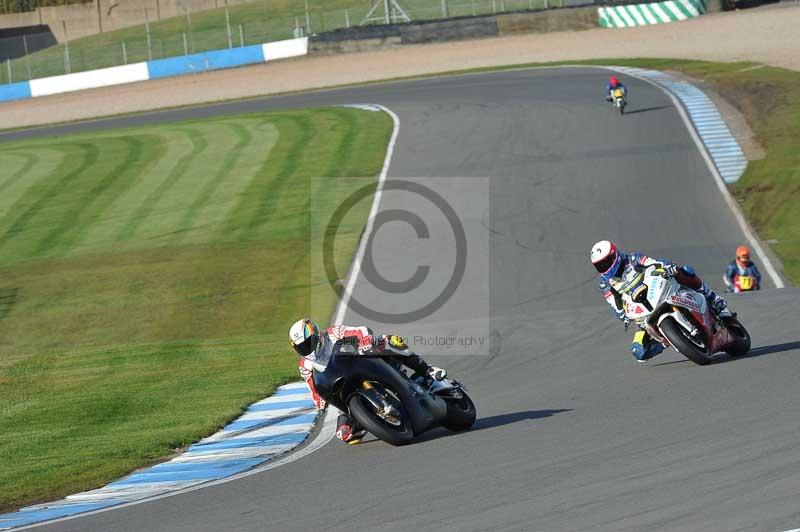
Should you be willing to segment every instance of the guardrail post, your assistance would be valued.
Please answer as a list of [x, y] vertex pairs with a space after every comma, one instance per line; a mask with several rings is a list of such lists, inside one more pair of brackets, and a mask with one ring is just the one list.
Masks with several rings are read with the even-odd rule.
[[23, 34], [23, 42], [24, 50], [26, 61], [26, 67], [29, 81], [32, 78], [30, 62], [28, 45], [27, 42], [27, 36]]
[[123, 63], [126, 64], [128, 63], [126, 45], [124, 41], [121, 43], [123, 59]]
[[345, 24], [346, 28], [350, 28], [350, 24], [349, 11], [348, 9], [345, 9]]
[[189, 39], [191, 46], [191, 51], [194, 52], [193, 39], [192, 31], [191, 16], [190, 11], [185, 6], [187, 21], [187, 27], [189, 35]]
[[311, 23], [308, 2], [308, 0], [304, 0], [305, 14], [306, 25], [305, 32], [306, 30], [306, 35], [311, 35]]
[[442, 8], [442, 18], [449, 18], [449, 11], [448, 0], [442, 0], [441, 4]]
[[229, 11], [228, 4], [227, 0], [225, 0], [225, 9], [226, 29], [227, 33], [228, 45], [229, 49], [232, 48], [232, 35], [231, 31]]
[[150, 28], [149, 21], [149, 17], [147, 8], [144, 8], [144, 12], [146, 21], [145, 25], [146, 31], [146, 40], [148, 55], [148, 60], [152, 60], [152, 48]]
[[65, 41], [64, 42], [64, 63], [65, 73], [67, 74], [71, 73], [70, 59], [69, 52], [69, 43], [66, 22], [63, 18], [62, 20], [62, 26], [64, 34]]
[[244, 39], [243, 26], [240, 22], [239, 27], [240, 47], [244, 47]]
[[182, 34], [184, 50], [184, 55], [188, 55], [188, 43], [187, 39], [186, 34], [184, 31]]
[[12, 75], [11, 60], [9, 59], [8, 58], [6, 62], [7, 64], [8, 76], [9, 84], [13, 82]]
[[492, 0], [492, 6], [493, 14], [496, 14], [497, 12], [497, 7], [496, 0]]

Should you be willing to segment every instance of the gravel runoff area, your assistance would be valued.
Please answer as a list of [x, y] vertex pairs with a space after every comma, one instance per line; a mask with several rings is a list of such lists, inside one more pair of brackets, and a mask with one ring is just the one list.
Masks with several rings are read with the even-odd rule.
[[420, 45], [343, 55], [315, 56], [262, 65], [97, 89], [5, 103], [0, 106], [0, 129], [38, 125], [186, 105], [387, 79], [395, 77], [431, 74], [443, 71], [525, 63], [619, 57], [687, 58], [718, 61], [753, 61], [800, 71], [800, 41], [796, 38], [800, 22], [800, 7], [794, 3], [749, 10], [714, 14], [682, 22], [627, 29], [600, 29], [577, 32], [560, 32], [437, 44]]

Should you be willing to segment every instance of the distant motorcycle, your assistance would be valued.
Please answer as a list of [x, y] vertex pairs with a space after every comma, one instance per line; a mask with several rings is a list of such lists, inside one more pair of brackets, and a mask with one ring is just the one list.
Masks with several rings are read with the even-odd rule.
[[703, 295], [679, 284], [674, 278], [665, 276], [663, 269], [656, 265], [631, 268], [623, 274], [623, 284], [619, 290], [623, 297], [626, 317], [638, 324], [655, 339], [671, 346], [698, 365], [708, 365], [712, 360], [713, 354], [724, 351], [733, 356], [742, 356], [750, 350], [751, 340], [749, 333], [732, 312], [725, 310], [717, 316], [711, 312]]
[[414, 437], [438, 426], [457, 431], [469, 429], [476, 421], [476, 408], [463, 385], [454, 380], [448, 379], [437, 381], [427, 377], [410, 378], [402, 369], [394, 367], [380, 357], [343, 353], [331, 357], [324, 372], [313, 371], [315, 389], [326, 401], [357, 420], [365, 429], [383, 441], [395, 446], [409, 444]]
[[627, 102], [624, 89], [619, 88], [615, 88], [612, 93], [612, 101], [614, 106], [619, 109], [620, 114], [623, 115]]

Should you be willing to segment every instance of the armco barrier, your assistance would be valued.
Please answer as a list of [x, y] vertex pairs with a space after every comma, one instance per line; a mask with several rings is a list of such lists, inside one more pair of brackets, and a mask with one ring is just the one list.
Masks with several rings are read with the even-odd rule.
[[706, 0], [669, 0], [661, 2], [604, 7], [598, 8], [599, 24], [603, 27], [611, 28], [632, 27], [673, 22], [696, 17], [706, 12]]
[[127, 65], [107, 68], [39, 79], [30, 80], [30, 91], [32, 97], [44, 96], [53, 94], [139, 81], [148, 80], [148, 71], [147, 64], [145, 62]]
[[229, 68], [263, 62], [264, 58], [262, 44], [244, 47], [221, 50], [217, 50], [189, 55], [149, 61], [146, 64], [150, 79], [154, 79], [192, 73], [204, 72], [210, 70]]
[[54, 94], [180, 75], [234, 67], [306, 55], [308, 51], [308, 38], [300, 38], [251, 46], [220, 50], [89, 71], [38, 79], [10, 84], [0, 85], [0, 102]]
[[31, 98], [31, 90], [29, 81], [20, 82], [2, 85], [0, 85], [0, 102], [20, 99]]

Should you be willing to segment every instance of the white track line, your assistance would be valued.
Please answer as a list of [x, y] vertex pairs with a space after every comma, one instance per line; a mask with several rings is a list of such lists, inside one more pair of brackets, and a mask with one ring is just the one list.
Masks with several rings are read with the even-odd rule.
[[348, 281], [343, 298], [341, 299], [334, 317], [333, 324], [341, 324], [357, 280], [370, 235], [372, 230], [382, 194], [384, 183], [386, 179], [399, 131], [399, 119], [393, 111], [381, 105], [376, 105], [376, 107], [389, 114], [393, 121], [393, 130], [382, 169], [379, 175], [376, 190], [364, 233], [359, 244], [358, 251], [349, 274]]
[[755, 251], [777, 288], [784, 288], [784, 283], [771, 261], [762, 248], [758, 239], [753, 232], [739, 209], [735, 199], [727, 188], [709, 153], [707, 148], [700, 138], [678, 97], [665, 87], [655, 81], [626, 70], [620, 70], [611, 66], [603, 68], [624, 74], [648, 83], [658, 88], [669, 96], [686, 126], [690, 134], [707, 165], [721, 194], [732, 212], [742, 232]]

